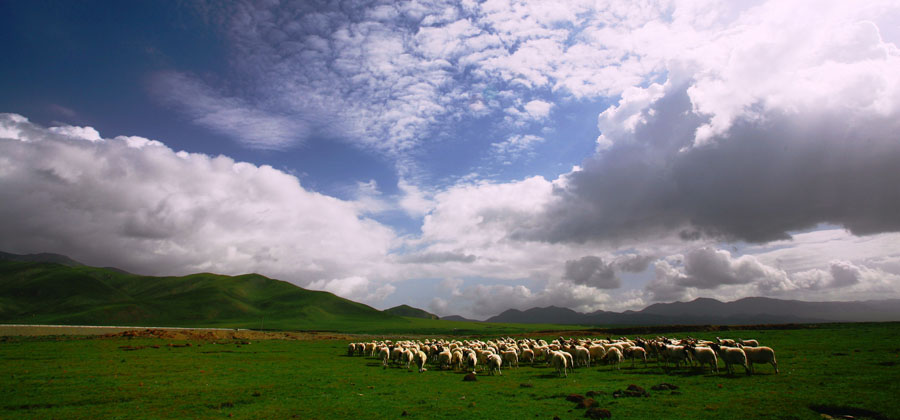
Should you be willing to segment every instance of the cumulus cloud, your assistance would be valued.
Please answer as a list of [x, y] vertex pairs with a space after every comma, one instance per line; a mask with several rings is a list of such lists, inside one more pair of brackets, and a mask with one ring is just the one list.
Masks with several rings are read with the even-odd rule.
[[702, 247], [691, 251], [684, 256], [674, 255], [655, 263], [655, 279], [647, 284], [645, 291], [650, 301], [685, 300], [700, 296], [715, 297], [727, 300], [748, 296], [765, 296], [830, 300], [838, 298], [849, 299], [885, 293], [881, 296], [894, 296], [900, 291], [899, 276], [879, 269], [840, 260], [830, 262], [828, 270], [814, 269], [789, 273], [785, 270], [767, 265], [750, 255], [735, 257], [725, 250]]
[[425, 215], [430, 211], [434, 204], [430, 197], [430, 193], [402, 178], [398, 182], [398, 188], [402, 194], [398, 201], [400, 208], [412, 217], [419, 217]]
[[539, 100], [532, 100], [524, 105], [524, 108], [531, 117], [536, 120], [540, 120], [545, 118], [549, 116], [553, 104], [545, 101]]
[[648, 268], [650, 263], [654, 261], [657, 258], [651, 255], [629, 254], [626, 254], [615, 257], [614, 264], [617, 269], [624, 272], [637, 273], [643, 272]]
[[551, 283], [538, 290], [534, 290], [522, 284], [511, 285], [507, 284], [479, 284], [463, 289], [458, 297], [452, 298], [449, 302], [463, 309], [463, 312], [472, 314], [482, 319], [498, 314], [507, 309], [514, 309], [525, 310], [530, 308], [555, 305], [570, 308], [577, 311], [590, 312], [598, 309], [610, 299], [607, 294], [595, 288], [582, 285], [572, 285], [568, 283]]
[[632, 140], [621, 143], [584, 162], [582, 170], [568, 175], [566, 186], [555, 191], [557, 197], [536, 230], [525, 237], [549, 241], [640, 240], [661, 235], [680, 233], [683, 238], [703, 236], [763, 243], [789, 237], [789, 231], [807, 229], [824, 222], [843, 225], [856, 235], [900, 230], [896, 215], [900, 210], [900, 193], [893, 187], [900, 179], [896, 168], [900, 163], [900, 145], [892, 136], [900, 126], [900, 114], [890, 118], [877, 114], [856, 115], [848, 119], [847, 113], [837, 110], [805, 109], [800, 112], [770, 111], [753, 118], [739, 119], [711, 145], [694, 147], [694, 133], [704, 120], [693, 112], [687, 85], [670, 85], [667, 94], [655, 102], [653, 115], [637, 126]]
[[621, 280], [617, 277], [612, 264], [604, 262], [602, 258], [594, 256], [586, 256], [576, 260], [572, 260], [566, 261], [564, 278], [570, 280], [575, 284], [588, 286], [600, 289], [613, 289], [621, 287]]
[[116, 266], [137, 273], [173, 275], [207, 271], [229, 274], [256, 272], [307, 286], [336, 291], [344, 296], [377, 301], [393, 291], [378, 269], [396, 239], [392, 230], [362, 215], [357, 203], [344, 201], [304, 189], [295, 177], [270, 167], [237, 162], [227, 157], [173, 151], [160, 142], [138, 137], [102, 138], [90, 127], [44, 128], [16, 114], [1, 114], [0, 119], [0, 209], [0, 249], [14, 253], [54, 252], [64, 254], [89, 264]]
[[374, 286], [371, 281], [364, 277], [354, 276], [345, 278], [325, 280], [321, 279], [312, 282], [306, 286], [312, 289], [328, 291], [340, 296], [353, 300], [367, 302], [379, 302], [395, 292], [396, 287], [389, 283], [378, 286]]

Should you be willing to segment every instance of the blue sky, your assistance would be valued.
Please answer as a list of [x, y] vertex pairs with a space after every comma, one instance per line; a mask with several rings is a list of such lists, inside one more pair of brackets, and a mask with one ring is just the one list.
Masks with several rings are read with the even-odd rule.
[[673, 1], [636, 6], [628, 2], [489, 1], [317, 2], [5, 2], [0, 5], [0, 24], [7, 65], [0, 68], [1, 162], [0, 248], [8, 252], [60, 252], [93, 265], [111, 265], [146, 274], [227, 273], [257, 272], [385, 308], [402, 302], [436, 312], [484, 318], [510, 308], [556, 305], [583, 311], [637, 309], [654, 302], [710, 297], [726, 300], [755, 295], [812, 300], [864, 299], [899, 295], [900, 275], [898, 170], [900, 150], [895, 134], [900, 106], [898, 7], [890, 2], [871, 2], [860, 8], [845, 3]]

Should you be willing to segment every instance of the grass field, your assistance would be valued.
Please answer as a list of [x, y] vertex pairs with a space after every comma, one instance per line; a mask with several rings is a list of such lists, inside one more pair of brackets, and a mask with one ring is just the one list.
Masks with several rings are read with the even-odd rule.
[[[612, 413], [612, 418], [821, 419], [823, 412], [836, 417], [847, 414], [857, 418], [900, 419], [900, 380], [900, 323], [819, 325], [806, 329], [727, 332], [730, 337], [756, 338], [775, 349], [781, 373], [776, 376], [769, 365], [759, 367], [755, 376], [711, 374], [688, 368], [665, 372], [651, 361], [649, 367], [624, 365], [621, 371], [611, 371], [607, 365], [579, 369], [565, 378], [555, 378], [552, 369], [544, 366], [503, 369], [502, 377], [479, 373], [477, 382], [462, 382], [463, 374], [431, 367], [425, 374], [398, 368], [382, 369], [377, 359], [345, 356], [347, 340], [194, 341], [138, 338], [4, 337], [0, 343], [0, 418], [319, 418], [400, 418], [405, 411], [407, 418], [583, 418], [585, 411], [564, 398], [571, 393], [601, 392], [593, 398]], [[648, 390], [650, 396], [613, 398], [614, 391], [627, 388], [632, 383]], [[678, 385], [677, 393], [649, 390], [660, 382]], [[667, 333], [667, 335], [711, 338], [725, 333]]]

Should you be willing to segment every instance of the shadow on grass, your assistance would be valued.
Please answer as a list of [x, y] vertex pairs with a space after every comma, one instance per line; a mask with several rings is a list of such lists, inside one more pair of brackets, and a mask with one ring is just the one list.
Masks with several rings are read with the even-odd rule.
[[854, 418], [869, 418], [877, 420], [891, 420], [886, 415], [872, 410], [846, 406], [842, 406], [818, 404], [813, 404], [808, 407], [815, 412], [837, 418], [845, 418], [850, 415]]
[[534, 378], [546, 379], [559, 378], [566, 378], [563, 376], [559, 376], [554, 372], [552, 373], [540, 374], [536, 375], [532, 375], [529, 377]]

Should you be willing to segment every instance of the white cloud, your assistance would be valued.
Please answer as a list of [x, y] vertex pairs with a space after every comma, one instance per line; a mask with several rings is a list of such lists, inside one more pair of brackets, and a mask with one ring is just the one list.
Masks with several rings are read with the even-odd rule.
[[492, 143], [492, 147], [500, 159], [504, 159], [504, 163], [509, 164], [514, 160], [519, 158], [528, 153], [538, 144], [544, 141], [543, 137], [528, 134], [524, 135], [517, 134], [509, 137], [503, 142]]
[[533, 100], [523, 105], [526, 111], [533, 119], [538, 120], [542, 120], [548, 117], [553, 106], [551, 103], [539, 100]]
[[185, 112], [190, 120], [219, 133], [233, 138], [252, 148], [267, 149], [283, 149], [305, 139], [310, 131], [308, 124], [298, 116], [287, 116], [250, 103], [237, 97], [222, 95], [195, 78], [185, 74], [174, 72], [166, 72], [155, 75], [151, 89], [166, 102], [176, 105]]
[[433, 208], [434, 204], [428, 193], [417, 186], [402, 178], [398, 182], [398, 187], [402, 194], [399, 199], [398, 203], [401, 209], [411, 216], [416, 217], [422, 216], [426, 214]]
[[343, 201], [303, 189], [295, 177], [267, 166], [258, 166], [224, 157], [173, 151], [159, 142], [137, 137], [99, 138], [91, 127], [46, 129], [14, 114], [1, 114], [0, 123], [5, 138], [0, 139], [0, 241], [0, 249], [14, 253], [57, 252], [89, 264], [118, 267], [137, 273], [168, 275], [207, 271], [229, 274], [256, 272], [305, 286], [315, 285], [369, 301], [381, 299], [394, 290], [382, 276], [382, 265], [396, 238], [392, 230], [363, 216], [358, 203]]
[[649, 301], [686, 300], [701, 296], [730, 300], [748, 296], [767, 296], [783, 298], [800, 298], [804, 300], [845, 300], [882, 298], [891, 298], [900, 295], [900, 275], [889, 273], [879, 269], [854, 264], [847, 261], [830, 261], [828, 270], [818, 268], [792, 273], [763, 264], [755, 257], [748, 255], [734, 257], [727, 251], [705, 247], [691, 250], [686, 256], [674, 255], [656, 263], [656, 278], [644, 287]]
[[50, 131], [64, 136], [86, 140], [93, 142], [102, 141], [98, 131], [91, 127], [65, 126], [61, 126], [59, 127], [49, 127]]

